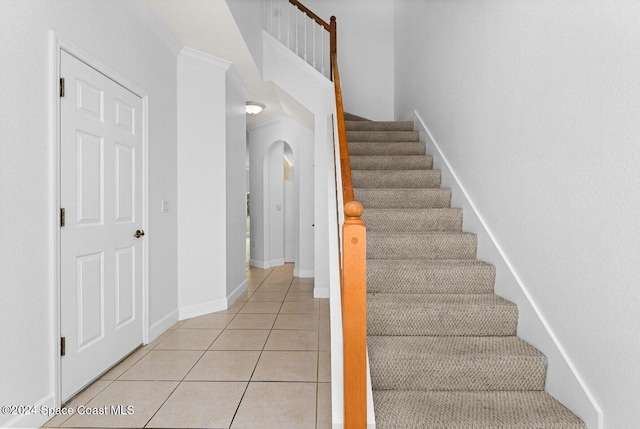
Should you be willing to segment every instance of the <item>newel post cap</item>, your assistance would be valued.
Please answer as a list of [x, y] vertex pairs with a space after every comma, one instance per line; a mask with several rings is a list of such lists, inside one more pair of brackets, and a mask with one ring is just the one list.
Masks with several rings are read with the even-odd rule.
[[361, 203], [357, 201], [350, 201], [345, 204], [344, 209], [344, 213], [346, 218], [357, 219], [361, 217], [364, 211], [364, 209]]

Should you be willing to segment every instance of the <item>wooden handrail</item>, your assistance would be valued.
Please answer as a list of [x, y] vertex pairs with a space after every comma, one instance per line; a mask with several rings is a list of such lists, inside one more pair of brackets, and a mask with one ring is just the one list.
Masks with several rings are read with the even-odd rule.
[[340, 279], [341, 289], [343, 340], [343, 379], [344, 401], [344, 429], [364, 429], [367, 425], [367, 384], [366, 361], [366, 227], [361, 217], [363, 213], [363, 206], [355, 200], [353, 188], [343, 102], [338, 66], [337, 45], [337, 26], [336, 17], [332, 15], [329, 25], [297, 0], [288, 1], [329, 32], [330, 68], [330, 76], [334, 84], [336, 104], [336, 117], [340, 164], [345, 219], [343, 225]]
[[325, 21], [318, 16], [305, 6], [298, 1], [296, 0], [289, 0], [289, 4], [290, 3], [306, 14], [317, 23], [323, 27], [328, 31], [330, 32], [330, 25]]

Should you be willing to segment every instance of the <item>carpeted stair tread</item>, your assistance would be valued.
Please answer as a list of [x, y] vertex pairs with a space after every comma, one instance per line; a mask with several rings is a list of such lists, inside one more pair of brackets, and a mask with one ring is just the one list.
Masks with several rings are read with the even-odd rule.
[[432, 169], [433, 164], [433, 160], [431, 156], [421, 155], [399, 156], [379, 156], [350, 156], [351, 170], [396, 170], [405, 169], [409, 170]]
[[495, 391], [479, 392], [394, 390], [396, 391], [373, 391], [377, 429], [552, 429], [584, 429], [585, 425], [573, 413], [544, 391]]
[[518, 311], [515, 304], [493, 294], [401, 294], [367, 293], [368, 335], [426, 336], [512, 336], [516, 334]]
[[524, 341], [516, 337], [444, 337], [422, 336], [369, 336], [367, 340], [372, 377], [373, 389], [380, 390], [544, 390], [546, 367], [546, 359], [539, 351]]
[[432, 188], [439, 187], [441, 182], [441, 174], [440, 170], [352, 170], [352, 181], [354, 187], [383, 188]]
[[365, 222], [368, 231], [404, 232], [462, 231], [462, 209], [456, 208], [416, 209], [384, 209], [368, 208], [364, 213], [362, 218]]
[[413, 122], [409, 121], [399, 122], [401, 121], [364, 121], [360, 120], [352, 121], [346, 120], [345, 122], [347, 131], [413, 131], [414, 126]]
[[426, 259], [476, 259], [477, 238], [475, 234], [460, 232], [391, 232], [369, 231], [367, 235], [367, 259], [397, 259], [401, 260]]
[[471, 294], [493, 293], [495, 277], [495, 266], [475, 259], [465, 260], [367, 260], [367, 288], [368, 292], [395, 293]]
[[344, 116], [345, 122], [360, 121], [370, 121], [369, 119], [353, 114], [346, 112], [345, 111]]
[[395, 156], [425, 155], [425, 143], [417, 141], [413, 142], [356, 142], [348, 141], [348, 144], [350, 156], [380, 156], [382, 155]]
[[347, 141], [350, 142], [415, 142], [419, 141], [419, 132], [415, 131], [347, 131]]
[[374, 208], [447, 208], [451, 206], [451, 189], [447, 188], [425, 188], [421, 189], [417, 188], [396, 189], [388, 188], [356, 188], [354, 190], [355, 199], [363, 204], [365, 209]]
[[441, 172], [433, 169], [433, 158], [425, 152], [426, 146], [409, 122], [379, 122], [351, 116], [346, 124], [355, 197], [365, 208], [362, 218], [367, 226], [367, 336], [377, 429], [399, 428], [452, 429], [584, 429], [584, 424], [567, 409], [544, 391], [547, 366], [546, 359], [537, 349], [517, 337], [518, 308], [515, 304], [494, 294], [495, 266], [476, 259], [477, 236], [462, 231], [462, 211], [451, 207], [451, 189], [441, 188]]

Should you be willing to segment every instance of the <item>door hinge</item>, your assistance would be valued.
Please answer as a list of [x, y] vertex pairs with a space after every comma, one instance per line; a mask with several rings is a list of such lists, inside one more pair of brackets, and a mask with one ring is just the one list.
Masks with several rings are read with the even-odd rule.
[[60, 78], [60, 97], [64, 97], [65, 95], [65, 80], [64, 78]]
[[60, 211], [60, 227], [64, 227], [65, 225], [66, 219], [65, 208], [61, 208]]
[[60, 354], [61, 356], [65, 356], [66, 354], [66, 337], [61, 337], [60, 342]]

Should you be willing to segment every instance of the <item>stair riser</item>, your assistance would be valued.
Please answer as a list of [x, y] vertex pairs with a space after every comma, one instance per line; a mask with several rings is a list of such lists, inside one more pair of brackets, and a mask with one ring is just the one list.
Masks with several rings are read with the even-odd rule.
[[444, 269], [414, 269], [408, 270], [401, 267], [393, 268], [378, 268], [369, 263], [367, 267], [367, 288], [368, 292], [391, 293], [415, 293], [438, 294], [444, 293], [457, 294], [467, 294], [471, 293], [482, 294], [494, 293], [495, 268], [491, 266], [487, 267], [451, 267]]
[[370, 232], [367, 238], [367, 259], [386, 259], [405, 260], [428, 259], [472, 259], [476, 257], [477, 237], [472, 234], [432, 234], [428, 235], [386, 234]]
[[429, 189], [389, 189], [361, 188], [359, 189], [354, 189], [355, 199], [363, 204], [364, 208], [449, 208], [451, 205], [451, 190], [435, 188]]
[[349, 148], [349, 154], [352, 156], [381, 156], [385, 155], [394, 156], [404, 156], [425, 155], [425, 144], [422, 142], [401, 142], [391, 143], [369, 142], [350, 142], [348, 146]]
[[413, 156], [351, 156], [350, 160], [351, 170], [425, 170], [432, 169], [433, 163], [432, 157], [420, 155]]
[[440, 186], [441, 178], [441, 172], [438, 170], [410, 170], [406, 171], [390, 170], [381, 171], [375, 170], [354, 170], [352, 173], [353, 186], [363, 188], [436, 188]]
[[350, 142], [415, 142], [419, 141], [419, 132], [415, 131], [347, 131], [347, 141]]
[[368, 231], [399, 232], [423, 232], [462, 231], [462, 211], [459, 209], [440, 209], [417, 211], [410, 211], [392, 210], [378, 211], [371, 209], [364, 212], [362, 218], [365, 222]]
[[454, 306], [423, 306], [419, 308], [401, 308], [396, 305], [389, 305], [368, 303], [368, 335], [441, 336], [512, 336], [516, 334], [518, 312], [516, 306], [484, 306], [476, 305]]
[[[503, 391], [544, 390], [546, 370], [546, 362], [540, 357], [497, 357], [493, 359], [472, 359], [426, 356], [417, 356], [413, 359], [399, 362], [386, 359], [377, 359], [375, 354], [370, 348], [369, 353], [372, 380], [381, 380], [373, 383], [373, 388], [379, 390], [430, 390], [434, 391], [447, 390], [483, 391], [481, 390]], [[393, 378], [383, 375], [393, 368]]]
[[362, 121], [346, 121], [346, 127], [348, 131], [413, 131], [414, 126], [413, 122], [394, 122]]

